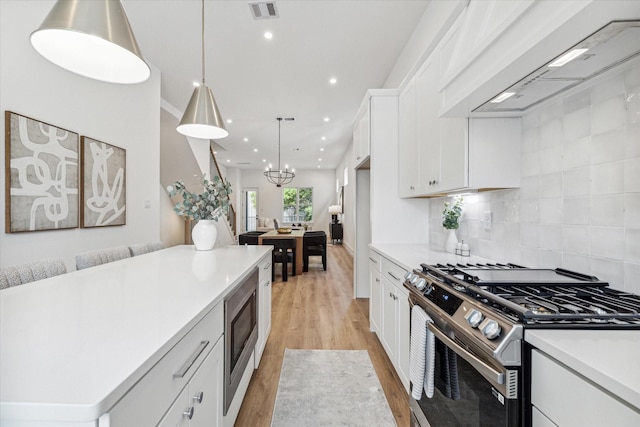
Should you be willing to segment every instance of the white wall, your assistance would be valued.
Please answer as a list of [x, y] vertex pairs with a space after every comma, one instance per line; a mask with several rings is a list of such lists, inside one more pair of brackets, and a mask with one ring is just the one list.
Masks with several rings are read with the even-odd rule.
[[[344, 213], [338, 217], [343, 225], [343, 244], [353, 255], [355, 248], [355, 235], [356, 189], [356, 170], [354, 169], [355, 161], [353, 142], [348, 146], [341, 162], [335, 172], [339, 187], [344, 186]], [[345, 183], [345, 167], [347, 172], [346, 186]]]
[[[328, 211], [328, 206], [337, 203], [335, 188], [335, 170], [329, 170], [319, 169], [317, 170], [296, 170], [294, 179], [288, 187], [313, 187], [313, 230], [322, 230], [329, 234], [330, 215]], [[243, 188], [258, 188], [258, 215], [277, 219], [281, 224], [282, 220], [282, 188], [278, 188], [267, 181], [261, 170], [241, 170], [241, 180]], [[237, 190], [242, 193], [242, 187]]]
[[[636, 60], [636, 65], [591, 87], [523, 116], [522, 185], [520, 189], [465, 196], [465, 204], [458, 236], [470, 244], [472, 254], [504, 262], [512, 262], [534, 267], [561, 267], [593, 275], [610, 282], [614, 288], [640, 293], [640, 165], [640, 66]], [[443, 229], [441, 225], [442, 199], [432, 199], [430, 203], [431, 240], [434, 247], [441, 247]], [[493, 212], [492, 230], [485, 230], [481, 221], [484, 211]]]
[[[3, 1], [0, 6], [0, 111], [10, 110], [126, 149], [126, 182], [127, 210], [126, 225], [113, 227], [32, 232], [0, 235], [0, 267], [55, 256], [62, 256], [68, 269], [75, 269], [75, 254], [85, 251], [160, 239], [159, 147], [160, 120], [160, 72], [152, 66], [152, 76], [148, 81], [137, 85], [116, 85], [96, 81], [75, 75], [54, 65], [36, 53], [29, 43], [29, 34], [38, 27], [53, 5], [53, 1]], [[4, 212], [5, 198], [3, 184], [0, 199], [0, 210]], [[4, 150], [0, 151], [0, 163], [5, 165]], [[4, 135], [4, 120], [1, 120], [0, 129]], [[145, 209], [145, 201], [151, 206]]]

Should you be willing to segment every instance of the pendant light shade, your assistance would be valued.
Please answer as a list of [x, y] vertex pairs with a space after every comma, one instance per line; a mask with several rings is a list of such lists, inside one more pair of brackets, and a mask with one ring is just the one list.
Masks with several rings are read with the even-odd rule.
[[31, 45], [44, 57], [55, 64], [74, 73], [90, 78], [111, 83], [128, 84], [140, 83], [148, 79], [151, 73], [150, 68], [143, 59], [120, 0], [58, 0], [53, 7], [39, 28], [30, 35]]
[[203, 85], [196, 87], [180, 122], [176, 129], [180, 133], [187, 136], [204, 139], [218, 139], [226, 137], [229, 133], [225, 128], [211, 89], [206, 86]]
[[278, 166], [277, 170], [274, 170], [269, 166], [264, 173], [265, 176], [269, 182], [276, 185], [276, 187], [281, 187], [291, 182], [295, 176], [294, 170], [289, 170], [286, 165], [284, 171], [280, 166], [280, 129], [282, 120], [293, 121], [295, 118], [282, 118], [278, 117]]
[[201, 48], [202, 84], [196, 87], [179, 124], [176, 129], [180, 133], [186, 136], [204, 139], [220, 139], [225, 137], [229, 134], [224, 125], [224, 123], [214, 98], [212, 90], [205, 84], [205, 41], [204, 32], [205, 24], [204, 15], [205, 11], [204, 0], [201, 0]]

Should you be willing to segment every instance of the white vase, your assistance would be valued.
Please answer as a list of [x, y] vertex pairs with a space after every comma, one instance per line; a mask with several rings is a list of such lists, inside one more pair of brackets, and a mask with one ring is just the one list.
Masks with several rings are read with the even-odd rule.
[[217, 238], [217, 228], [214, 220], [199, 220], [192, 230], [192, 240], [195, 246], [196, 250], [204, 251], [213, 249]]
[[445, 241], [445, 245], [444, 247], [445, 251], [451, 253], [455, 253], [456, 244], [458, 243], [457, 237], [454, 229], [445, 229], [446, 231]]

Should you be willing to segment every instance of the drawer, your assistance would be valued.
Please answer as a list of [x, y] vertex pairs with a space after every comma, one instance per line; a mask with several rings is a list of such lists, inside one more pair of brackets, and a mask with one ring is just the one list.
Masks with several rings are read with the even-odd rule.
[[392, 262], [386, 258], [382, 257], [381, 262], [381, 271], [382, 275], [399, 288], [402, 288], [402, 284], [404, 280], [404, 276], [408, 271]]
[[368, 257], [369, 257], [369, 265], [377, 271], [380, 272], [381, 264], [381, 255], [376, 252], [370, 249]]
[[640, 426], [640, 414], [589, 380], [560, 364], [538, 350], [533, 350], [532, 355], [532, 365], [531, 396], [532, 404], [555, 424], [561, 427], [584, 426]]
[[224, 303], [219, 303], [199, 322], [133, 387], [126, 394], [113, 408], [109, 413], [109, 427], [128, 426], [151, 426], [157, 424], [175, 399], [182, 391], [194, 373], [222, 335], [224, 330]]
[[271, 254], [267, 254], [258, 264], [259, 272], [259, 283], [261, 284], [266, 281], [270, 281], [272, 276], [271, 271], [272, 267]]

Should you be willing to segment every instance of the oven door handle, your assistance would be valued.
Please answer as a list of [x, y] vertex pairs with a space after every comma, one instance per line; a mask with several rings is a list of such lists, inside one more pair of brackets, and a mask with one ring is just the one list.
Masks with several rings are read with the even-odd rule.
[[505, 384], [505, 374], [496, 370], [472, 354], [467, 351], [462, 347], [437, 328], [433, 323], [429, 322], [427, 326], [430, 331], [448, 347], [474, 367], [479, 373], [488, 379], [497, 383], [498, 384]]

